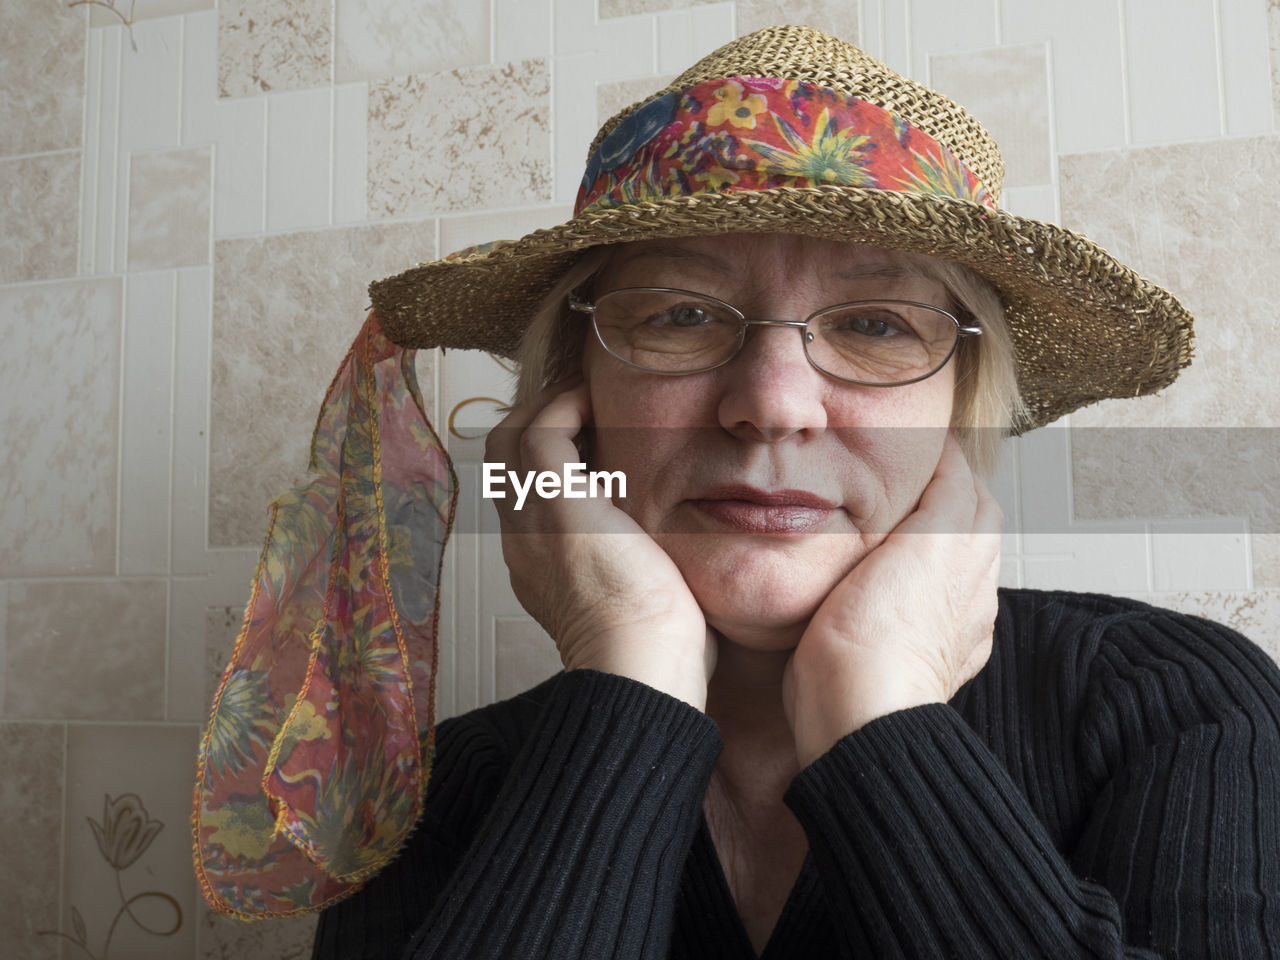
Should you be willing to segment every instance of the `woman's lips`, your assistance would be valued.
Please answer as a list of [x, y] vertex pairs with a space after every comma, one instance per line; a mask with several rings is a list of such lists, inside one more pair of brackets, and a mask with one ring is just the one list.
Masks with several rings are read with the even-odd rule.
[[826, 523], [839, 505], [806, 491], [796, 490], [764, 491], [748, 487], [724, 487], [714, 489], [690, 501], [697, 510], [724, 525], [745, 533], [768, 534], [798, 534], [811, 531]]

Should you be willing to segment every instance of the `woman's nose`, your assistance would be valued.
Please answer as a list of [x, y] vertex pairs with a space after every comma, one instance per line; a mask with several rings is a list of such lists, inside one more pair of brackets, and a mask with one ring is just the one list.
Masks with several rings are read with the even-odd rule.
[[804, 347], [804, 328], [777, 326], [749, 326], [740, 352], [721, 369], [724, 382], [718, 410], [721, 426], [739, 438], [771, 443], [796, 435], [824, 429], [827, 424], [826, 396], [829, 389], [828, 378], [809, 363]]

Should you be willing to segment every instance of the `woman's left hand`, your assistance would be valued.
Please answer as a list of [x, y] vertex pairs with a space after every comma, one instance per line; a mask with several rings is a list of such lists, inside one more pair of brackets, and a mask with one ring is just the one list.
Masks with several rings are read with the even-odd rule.
[[843, 737], [873, 719], [901, 709], [947, 700], [983, 667], [991, 654], [1003, 513], [991, 495], [971, 471], [954, 433], [948, 433], [940, 461], [916, 508], [845, 576], [816, 611], [792, 656], [784, 675], [783, 696], [801, 766], [809, 765]]

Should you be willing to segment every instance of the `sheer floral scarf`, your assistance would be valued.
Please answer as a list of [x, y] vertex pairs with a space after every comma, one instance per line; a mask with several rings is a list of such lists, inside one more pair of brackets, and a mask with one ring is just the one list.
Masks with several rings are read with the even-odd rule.
[[311, 483], [279, 498], [270, 508], [270, 524], [241, 631], [213, 703], [211, 719], [201, 742], [193, 814], [195, 868], [204, 896], [215, 909], [247, 919], [285, 916], [319, 909], [354, 891], [394, 857], [417, 822], [431, 764], [440, 576], [444, 546], [452, 525], [458, 487], [452, 466], [423, 409], [413, 366], [414, 354], [387, 341], [371, 312], [326, 394], [311, 443]]

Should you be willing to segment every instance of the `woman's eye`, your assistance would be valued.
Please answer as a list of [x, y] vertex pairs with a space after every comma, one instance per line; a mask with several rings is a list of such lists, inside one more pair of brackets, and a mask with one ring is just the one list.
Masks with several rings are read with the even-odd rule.
[[910, 327], [899, 317], [893, 314], [879, 313], [859, 313], [846, 315], [837, 326], [838, 329], [848, 333], [874, 338], [886, 338], [898, 336], [910, 332]]
[[662, 325], [667, 325], [675, 327], [688, 327], [699, 326], [709, 322], [714, 318], [703, 308], [698, 306], [680, 305], [669, 309], [653, 318], [653, 322]]

